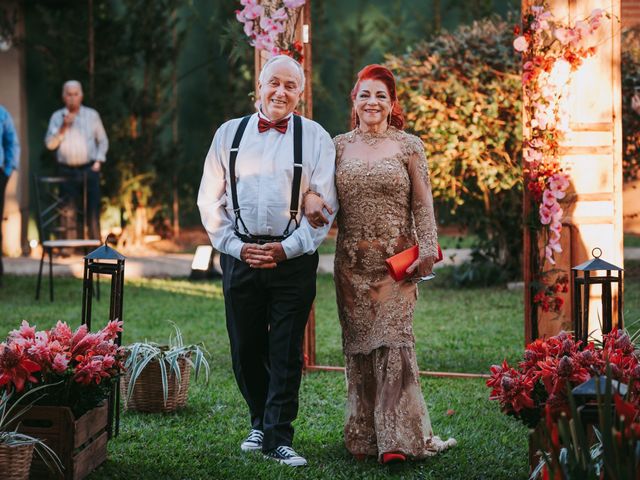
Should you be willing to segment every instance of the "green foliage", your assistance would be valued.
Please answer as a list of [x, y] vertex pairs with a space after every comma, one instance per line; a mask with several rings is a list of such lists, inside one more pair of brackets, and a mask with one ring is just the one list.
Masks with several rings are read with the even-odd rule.
[[505, 271], [508, 277], [515, 278], [519, 272], [522, 246], [522, 171], [520, 163], [521, 147], [521, 88], [518, 58], [513, 54], [511, 22], [491, 17], [460, 28], [451, 33], [444, 33], [430, 41], [419, 44], [409, 53], [400, 57], [389, 57], [387, 63], [396, 73], [400, 98], [409, 128], [423, 139], [431, 170], [431, 180], [440, 224], [464, 224], [478, 239], [477, 248]]
[[144, 369], [152, 362], [159, 362], [164, 402], [166, 406], [169, 390], [169, 374], [174, 373], [176, 385], [181, 386], [181, 374], [179, 360], [184, 359], [188, 363], [189, 368], [193, 368], [196, 380], [202, 368], [205, 373], [205, 379], [208, 383], [210, 368], [203, 349], [203, 347], [193, 344], [185, 346], [181, 331], [174, 323], [175, 335], [171, 335], [167, 345], [160, 345], [154, 342], [137, 342], [126, 347], [127, 355], [125, 366], [130, 375], [127, 391], [127, 400], [131, 399], [137, 382]]
[[[18, 432], [20, 418], [36, 403], [47, 395], [46, 391], [57, 384], [39, 385], [19, 395], [14, 392], [10, 393], [5, 388], [2, 392], [0, 399], [0, 445], [5, 445], [11, 447], [17, 447], [23, 445], [34, 444], [36, 453], [51, 470], [61, 472], [63, 467], [59, 458], [55, 452], [40, 439], [24, 434]], [[35, 394], [39, 394], [33, 399], [28, 398]]]
[[623, 173], [625, 180], [632, 180], [638, 178], [640, 171], [640, 116], [631, 107], [631, 99], [635, 92], [635, 87], [639, 89], [636, 93], [640, 94], [640, 27], [637, 27], [623, 31], [621, 44], [622, 56], [621, 61], [622, 83], [622, 115], [623, 137]]

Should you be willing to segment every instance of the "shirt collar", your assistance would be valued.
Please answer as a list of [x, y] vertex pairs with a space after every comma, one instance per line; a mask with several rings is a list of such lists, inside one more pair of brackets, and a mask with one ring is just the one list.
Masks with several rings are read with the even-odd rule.
[[[271, 121], [262, 111], [261, 106], [258, 110], [258, 117], [268, 121], [271, 122]], [[293, 114], [293, 112], [284, 117], [283, 118], [289, 119]]]

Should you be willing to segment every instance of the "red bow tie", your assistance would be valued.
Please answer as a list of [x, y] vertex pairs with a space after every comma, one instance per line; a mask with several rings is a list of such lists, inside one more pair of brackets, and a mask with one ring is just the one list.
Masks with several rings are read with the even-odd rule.
[[277, 122], [272, 122], [260, 117], [258, 124], [258, 132], [262, 133], [272, 128], [283, 134], [287, 131], [289, 117], [282, 119]]

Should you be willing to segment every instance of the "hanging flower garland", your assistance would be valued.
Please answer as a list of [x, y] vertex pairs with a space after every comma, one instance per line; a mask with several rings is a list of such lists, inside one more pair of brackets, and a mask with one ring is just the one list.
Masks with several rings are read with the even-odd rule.
[[[545, 236], [545, 259], [555, 266], [554, 254], [563, 252], [560, 244], [563, 209], [560, 204], [570, 184], [569, 177], [560, 164], [558, 151], [560, 142], [569, 128], [569, 113], [567, 109], [567, 101], [570, 91], [571, 74], [589, 57], [595, 53], [595, 46], [585, 47], [604, 19], [611, 16], [600, 9], [595, 9], [587, 19], [575, 22], [573, 26], [564, 25], [555, 20], [547, 4], [543, 3], [532, 6], [524, 12], [522, 20], [522, 31], [518, 25], [515, 30], [517, 37], [513, 43], [515, 50], [521, 53], [523, 58], [523, 72], [522, 77], [527, 121], [523, 149], [525, 184], [530, 193], [533, 208]], [[555, 284], [551, 286], [543, 285], [534, 298], [534, 304], [539, 305], [546, 311], [559, 311], [563, 300], [555, 294], [559, 291]]]
[[244, 33], [249, 37], [251, 46], [259, 50], [263, 50], [275, 55], [283, 54], [288, 55], [300, 62], [304, 59], [302, 42], [294, 41], [295, 33], [295, 28], [302, 8], [307, 0], [279, 0], [260, 3], [260, 0], [239, 0], [244, 9], [235, 11], [237, 20], [243, 24]]

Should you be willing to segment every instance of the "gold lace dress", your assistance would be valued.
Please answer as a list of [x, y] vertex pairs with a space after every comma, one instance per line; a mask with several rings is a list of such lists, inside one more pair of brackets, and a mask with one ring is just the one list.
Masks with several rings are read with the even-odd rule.
[[424, 458], [455, 444], [453, 438], [444, 442], [433, 435], [426, 405], [420, 388], [412, 324], [417, 292], [416, 285], [407, 281], [395, 282], [387, 273], [385, 259], [417, 243], [422, 256], [437, 256], [437, 236], [428, 170], [423, 145], [420, 139], [390, 126], [384, 134], [361, 133], [359, 129], [336, 137], [336, 183], [340, 207], [338, 214], [338, 233], [334, 271], [339, 317], [341, 322], [348, 388], [347, 415], [344, 432], [346, 447], [352, 454], [379, 456], [386, 452], [400, 452], [413, 458]]

